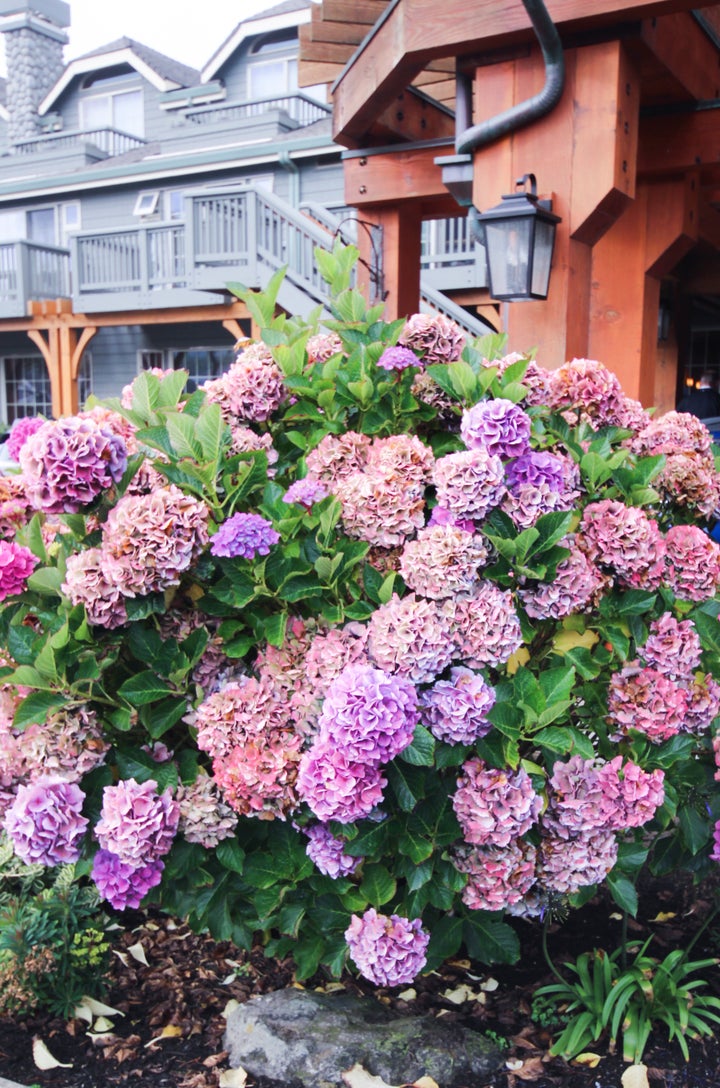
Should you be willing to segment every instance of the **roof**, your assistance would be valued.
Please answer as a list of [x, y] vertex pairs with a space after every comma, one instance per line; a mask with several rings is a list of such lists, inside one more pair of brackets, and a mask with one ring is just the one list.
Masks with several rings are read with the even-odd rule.
[[39, 106], [39, 114], [44, 116], [75, 77], [124, 63], [128, 64], [160, 91], [167, 91], [198, 84], [201, 74], [196, 70], [128, 37], [123, 37], [72, 60]]
[[216, 51], [202, 70], [201, 79], [203, 83], [213, 79], [219, 70], [242, 43], [249, 38], [279, 30], [299, 26], [310, 22], [313, 3], [309, 0], [285, 0], [280, 3], [241, 22]]

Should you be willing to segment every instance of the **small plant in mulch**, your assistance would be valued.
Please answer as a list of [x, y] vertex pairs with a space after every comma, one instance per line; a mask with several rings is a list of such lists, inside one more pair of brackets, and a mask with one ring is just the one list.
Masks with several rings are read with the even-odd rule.
[[420, 314], [390, 323], [351, 286], [357, 252], [339, 248], [316, 259], [332, 290], [331, 315], [306, 321], [274, 313], [281, 271], [263, 294], [237, 289], [257, 328], [227, 373], [188, 393], [185, 372], [143, 372], [117, 401], [93, 402], [76, 416], [17, 429], [18, 474], [8, 479], [0, 509], [1, 799], [5, 832], [18, 858], [31, 865], [74, 864], [74, 875], [117, 911], [151, 902], [245, 949], [261, 936], [269, 956], [293, 956], [299, 980], [353, 965], [376, 986], [403, 984], [462, 950], [479, 962], [513, 962], [520, 954], [515, 921], [581, 906], [604, 885], [623, 912], [636, 914], [640, 873], [709, 875], [720, 855], [715, 725], [720, 707], [720, 548], [708, 534], [720, 505], [720, 482], [709, 431], [692, 416], [670, 413], [657, 420], [626, 395], [602, 363], [576, 359], [550, 373], [530, 354], [507, 354], [502, 336], [471, 342], [448, 318]]

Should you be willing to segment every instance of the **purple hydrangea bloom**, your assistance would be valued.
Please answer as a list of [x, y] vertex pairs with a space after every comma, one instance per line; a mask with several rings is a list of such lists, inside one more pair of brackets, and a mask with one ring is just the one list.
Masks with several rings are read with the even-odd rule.
[[38, 431], [47, 420], [41, 416], [27, 416], [14, 420], [7, 441], [7, 453], [12, 460], [18, 462], [20, 450], [27, 440]]
[[32, 572], [38, 561], [34, 554], [27, 548], [12, 541], [0, 541], [0, 602], [7, 597], [21, 593], [26, 587], [27, 579]]
[[88, 419], [69, 417], [44, 423], [21, 447], [19, 457], [27, 494], [34, 507], [47, 513], [75, 513], [91, 503], [105, 490], [120, 480], [127, 466], [127, 450], [124, 440], [108, 428]]
[[179, 824], [179, 806], [168, 789], [161, 794], [157, 794], [157, 782], [151, 779], [141, 784], [132, 778], [104, 788], [101, 818], [95, 828], [95, 833], [102, 848], [118, 856], [123, 861], [132, 865], [146, 864], [169, 852]]
[[461, 437], [468, 449], [483, 448], [503, 459], [516, 458], [528, 453], [531, 428], [531, 422], [529, 417], [521, 407], [506, 399], [500, 398], [493, 400], [480, 402], [464, 412], [461, 422]]
[[475, 528], [475, 524], [473, 520], [458, 518], [448, 509], [437, 504], [432, 510], [430, 517], [428, 521], [428, 526], [443, 525], [450, 525], [464, 530], [469, 533], [474, 533]]
[[344, 853], [344, 841], [334, 836], [324, 824], [317, 824], [304, 829], [310, 841], [306, 848], [307, 855], [313, 862], [320, 872], [335, 879], [339, 877], [351, 875], [356, 870], [362, 859]]
[[710, 856], [712, 860], [720, 861], [720, 819], [714, 824], [713, 838], [714, 846], [713, 851]]
[[485, 681], [482, 676], [466, 668], [458, 667], [451, 670], [450, 679], [438, 681], [421, 696], [422, 712], [422, 721], [438, 739], [449, 743], [470, 745], [487, 734], [492, 727], [487, 715], [495, 703], [495, 692]]
[[270, 548], [280, 540], [280, 534], [273, 528], [271, 523], [259, 515], [247, 513], [237, 513], [222, 524], [212, 539], [210, 550], [214, 556], [253, 559], [256, 555], [269, 555]]
[[310, 476], [294, 481], [284, 494], [283, 501], [288, 504], [295, 503], [309, 508], [314, 504], [327, 497], [329, 493], [324, 484]]
[[528, 484], [535, 487], [544, 482], [553, 492], [562, 493], [565, 488], [565, 472], [564, 465], [561, 459], [546, 451], [529, 451], [509, 463], [506, 467], [506, 480], [509, 488], [513, 490]]
[[425, 965], [429, 934], [423, 930], [419, 919], [411, 920], [394, 914], [389, 916], [378, 914], [374, 908], [369, 908], [362, 917], [353, 915], [345, 936], [351, 956], [361, 974], [377, 986], [393, 986], [410, 983]]
[[21, 785], [5, 817], [4, 827], [12, 842], [16, 855], [28, 864], [53, 865], [76, 862], [80, 855], [80, 845], [89, 821], [81, 813], [85, 795], [78, 785], [53, 776], [42, 776], [29, 785]]
[[296, 789], [301, 800], [305, 801], [320, 821], [336, 820], [342, 823], [348, 823], [368, 816], [382, 799], [382, 791], [387, 783], [378, 766], [352, 760], [340, 749], [331, 742], [320, 743], [317, 739], [300, 760], [296, 784]]
[[158, 859], [134, 864], [124, 861], [116, 855], [102, 848], [96, 854], [93, 863], [92, 876], [101, 897], [109, 902], [114, 909], [121, 910], [128, 908], [137, 909], [148, 891], [160, 883], [165, 863]]
[[400, 346], [395, 346], [385, 349], [377, 362], [377, 367], [390, 371], [402, 371], [412, 366], [420, 366], [420, 362], [416, 354], [408, 348]]
[[362, 761], [374, 766], [390, 761], [410, 744], [419, 718], [417, 693], [414, 684], [408, 679], [362, 664], [347, 666], [328, 688], [319, 720], [320, 741], [329, 743], [341, 749], [348, 759]]

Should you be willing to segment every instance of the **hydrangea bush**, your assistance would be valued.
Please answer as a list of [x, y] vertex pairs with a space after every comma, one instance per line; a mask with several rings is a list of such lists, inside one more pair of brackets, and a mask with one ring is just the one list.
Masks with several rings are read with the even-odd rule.
[[355, 251], [317, 256], [333, 289], [332, 316], [308, 322], [273, 315], [279, 276], [264, 295], [238, 289], [261, 331], [225, 376], [185, 394], [185, 372], [143, 372], [117, 401], [89, 405], [75, 417], [14, 430], [19, 474], [5, 479], [0, 497], [0, 819], [19, 859], [51, 866], [68, 863], [118, 911], [151, 901], [245, 947], [262, 936], [269, 954], [294, 956], [301, 979], [322, 966], [337, 974], [349, 961], [378, 986], [403, 983], [463, 948], [476, 959], [512, 961], [518, 955], [517, 918], [535, 920], [560, 905], [581, 905], [604, 883], [621, 908], [635, 913], [639, 872], [709, 874], [720, 855], [720, 742], [715, 731], [720, 709], [720, 548], [708, 534], [720, 507], [720, 482], [707, 429], [690, 415], [653, 416], [623, 394], [616, 378], [598, 362], [575, 359], [551, 373], [530, 356], [504, 355], [500, 336], [473, 343], [446, 317], [418, 315], [390, 323], [348, 286]]

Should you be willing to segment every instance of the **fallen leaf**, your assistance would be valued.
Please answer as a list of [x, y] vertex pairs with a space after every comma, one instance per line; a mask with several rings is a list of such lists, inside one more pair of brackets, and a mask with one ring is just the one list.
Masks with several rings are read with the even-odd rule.
[[356, 1063], [351, 1069], [341, 1073], [343, 1082], [350, 1088], [394, 1088], [390, 1085], [380, 1077], [374, 1076], [366, 1071], [362, 1065]]
[[126, 953], [119, 951], [115, 949], [112, 949], [113, 952], [123, 964], [123, 965], [127, 967], [129, 962], [128, 958]]
[[590, 1068], [594, 1068], [599, 1064], [602, 1059], [601, 1055], [590, 1052], [585, 1052], [576, 1056], [573, 1060], [573, 1064], [576, 1064], [586, 1066]]
[[176, 1025], [168, 1025], [163, 1027], [159, 1035], [152, 1038], [144, 1046], [148, 1047], [155, 1043], [160, 1041], [165, 1038], [178, 1037], [182, 1036], [182, 1029]]
[[142, 943], [138, 942], [127, 949], [127, 951], [136, 961], [146, 966], [149, 966]]
[[220, 1076], [219, 1083], [219, 1088], [245, 1088], [248, 1076], [247, 1072], [241, 1066], [234, 1069], [223, 1071]]
[[663, 923], [673, 919], [677, 916], [675, 912], [659, 912], [656, 917], [650, 920], [653, 922]]
[[114, 1023], [105, 1016], [98, 1016], [92, 1027], [94, 1033], [106, 1033], [112, 1031], [114, 1028]]
[[464, 983], [452, 990], [447, 990], [442, 992], [441, 996], [452, 1003], [457, 1005], [465, 1003], [467, 1001], [477, 1000], [478, 994], [465, 984]]
[[403, 1086], [403, 1088], [439, 1088], [439, 1086], [435, 1080], [430, 1076], [423, 1076], [411, 1085]]
[[624, 1072], [621, 1078], [622, 1088], [649, 1088], [649, 1084], [647, 1067], [641, 1063], [635, 1065], [629, 1066]]
[[59, 1061], [52, 1055], [44, 1042], [38, 1037], [33, 1038], [33, 1059], [36, 1067], [42, 1070], [48, 1070], [61, 1067], [64, 1068], [73, 1068], [72, 1063], [64, 1063]]
[[104, 1016], [124, 1016], [124, 1013], [101, 1002], [85, 995], [73, 1013], [74, 1018], [83, 1019], [92, 1025], [93, 1017]]
[[490, 977], [481, 984], [481, 990], [485, 992], [493, 992], [497, 990], [499, 986], [499, 982], [495, 978]]
[[232, 1012], [240, 1006], [240, 1002], [236, 999], [232, 997], [226, 1004], [222, 1012], [223, 1018], [227, 1019]]
[[405, 1001], [409, 1001], [413, 1000], [417, 998], [417, 992], [412, 986], [398, 994], [398, 999]]
[[543, 1061], [541, 1057], [532, 1057], [521, 1063], [521, 1067], [514, 1070], [515, 1076], [522, 1080], [531, 1082], [538, 1080], [546, 1075], [546, 1070]]
[[523, 1064], [524, 1064], [522, 1059], [508, 1059], [505, 1064], [507, 1069], [513, 1072], [522, 1068]]

